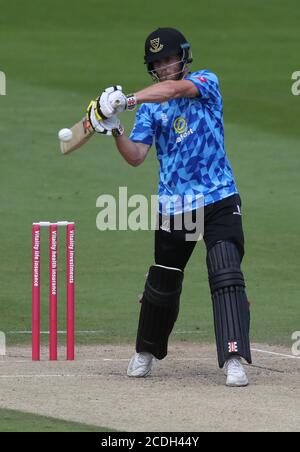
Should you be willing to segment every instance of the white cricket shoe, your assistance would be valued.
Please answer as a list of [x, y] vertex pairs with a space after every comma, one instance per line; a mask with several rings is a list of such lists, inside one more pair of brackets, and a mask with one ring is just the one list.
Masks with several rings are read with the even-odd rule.
[[246, 373], [239, 357], [234, 357], [229, 359], [226, 363], [225, 367], [225, 371], [227, 376], [226, 386], [233, 387], [244, 387], [249, 385], [248, 379]]
[[127, 371], [127, 375], [130, 377], [146, 377], [151, 371], [154, 356], [150, 353], [144, 352], [141, 353], [135, 353], [135, 354], [130, 361]]

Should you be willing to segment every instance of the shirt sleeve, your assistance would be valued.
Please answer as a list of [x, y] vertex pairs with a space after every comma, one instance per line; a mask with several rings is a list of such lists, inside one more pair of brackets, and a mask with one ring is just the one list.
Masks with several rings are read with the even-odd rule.
[[197, 72], [189, 74], [186, 79], [192, 81], [197, 88], [202, 99], [210, 100], [216, 103], [220, 98], [221, 100], [221, 96], [218, 78], [214, 73], [207, 71], [200, 71], [202, 72]]
[[155, 130], [153, 122], [149, 108], [143, 103], [137, 112], [136, 116], [136, 120], [132, 131], [130, 135], [130, 139], [135, 142], [140, 142], [151, 146], [153, 142], [153, 138], [155, 134]]

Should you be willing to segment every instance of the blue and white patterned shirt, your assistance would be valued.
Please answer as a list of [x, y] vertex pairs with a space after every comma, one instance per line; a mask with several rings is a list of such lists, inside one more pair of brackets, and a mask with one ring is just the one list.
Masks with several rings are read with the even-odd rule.
[[[223, 105], [218, 79], [216, 75], [206, 70], [202, 70], [188, 74], [184, 79], [193, 82], [199, 91], [199, 96], [192, 98], [183, 98], [175, 99], [162, 103], [143, 103], [137, 112], [135, 124], [130, 136], [131, 141], [152, 145], [154, 138], [157, 151], [157, 155], [160, 165], [158, 194], [159, 198], [159, 209], [161, 213], [177, 214], [194, 209], [198, 207], [197, 201], [201, 199], [202, 205], [208, 205], [232, 195], [238, 193], [230, 165], [226, 155], [224, 144]], [[170, 197], [182, 199], [185, 195], [193, 201], [183, 206], [181, 202], [169, 203], [165, 200]]]

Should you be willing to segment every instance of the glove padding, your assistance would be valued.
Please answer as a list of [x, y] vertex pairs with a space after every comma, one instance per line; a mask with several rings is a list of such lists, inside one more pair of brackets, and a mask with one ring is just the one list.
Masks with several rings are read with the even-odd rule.
[[122, 135], [124, 132], [124, 128], [121, 123], [118, 117], [115, 114], [111, 117], [104, 120], [98, 120], [96, 116], [97, 108], [97, 100], [92, 100], [89, 105], [87, 111], [87, 117], [91, 125], [95, 132], [111, 136], [111, 135], [118, 136]]
[[113, 114], [120, 113], [126, 110], [135, 110], [137, 103], [135, 96], [132, 94], [126, 96], [122, 91], [122, 87], [118, 85], [116, 86], [107, 88], [100, 96], [98, 102], [98, 111], [100, 115], [99, 119], [104, 117], [108, 118]]
[[102, 93], [97, 99], [97, 112], [96, 110], [97, 119], [100, 120], [107, 119], [119, 112], [125, 111], [126, 105], [126, 96], [123, 94], [121, 85], [115, 85], [117, 86], [110, 87], [106, 89]]

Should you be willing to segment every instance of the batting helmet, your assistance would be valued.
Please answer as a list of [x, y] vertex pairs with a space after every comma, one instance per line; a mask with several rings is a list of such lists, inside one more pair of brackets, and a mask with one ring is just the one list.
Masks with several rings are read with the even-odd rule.
[[191, 47], [189, 43], [181, 32], [173, 28], [158, 28], [147, 37], [145, 44], [145, 50], [144, 63], [147, 65], [148, 71], [152, 76], [153, 69], [152, 65], [154, 61], [158, 61], [165, 58], [177, 55], [181, 56], [181, 60], [184, 69], [186, 64], [192, 63], [192, 58]]

